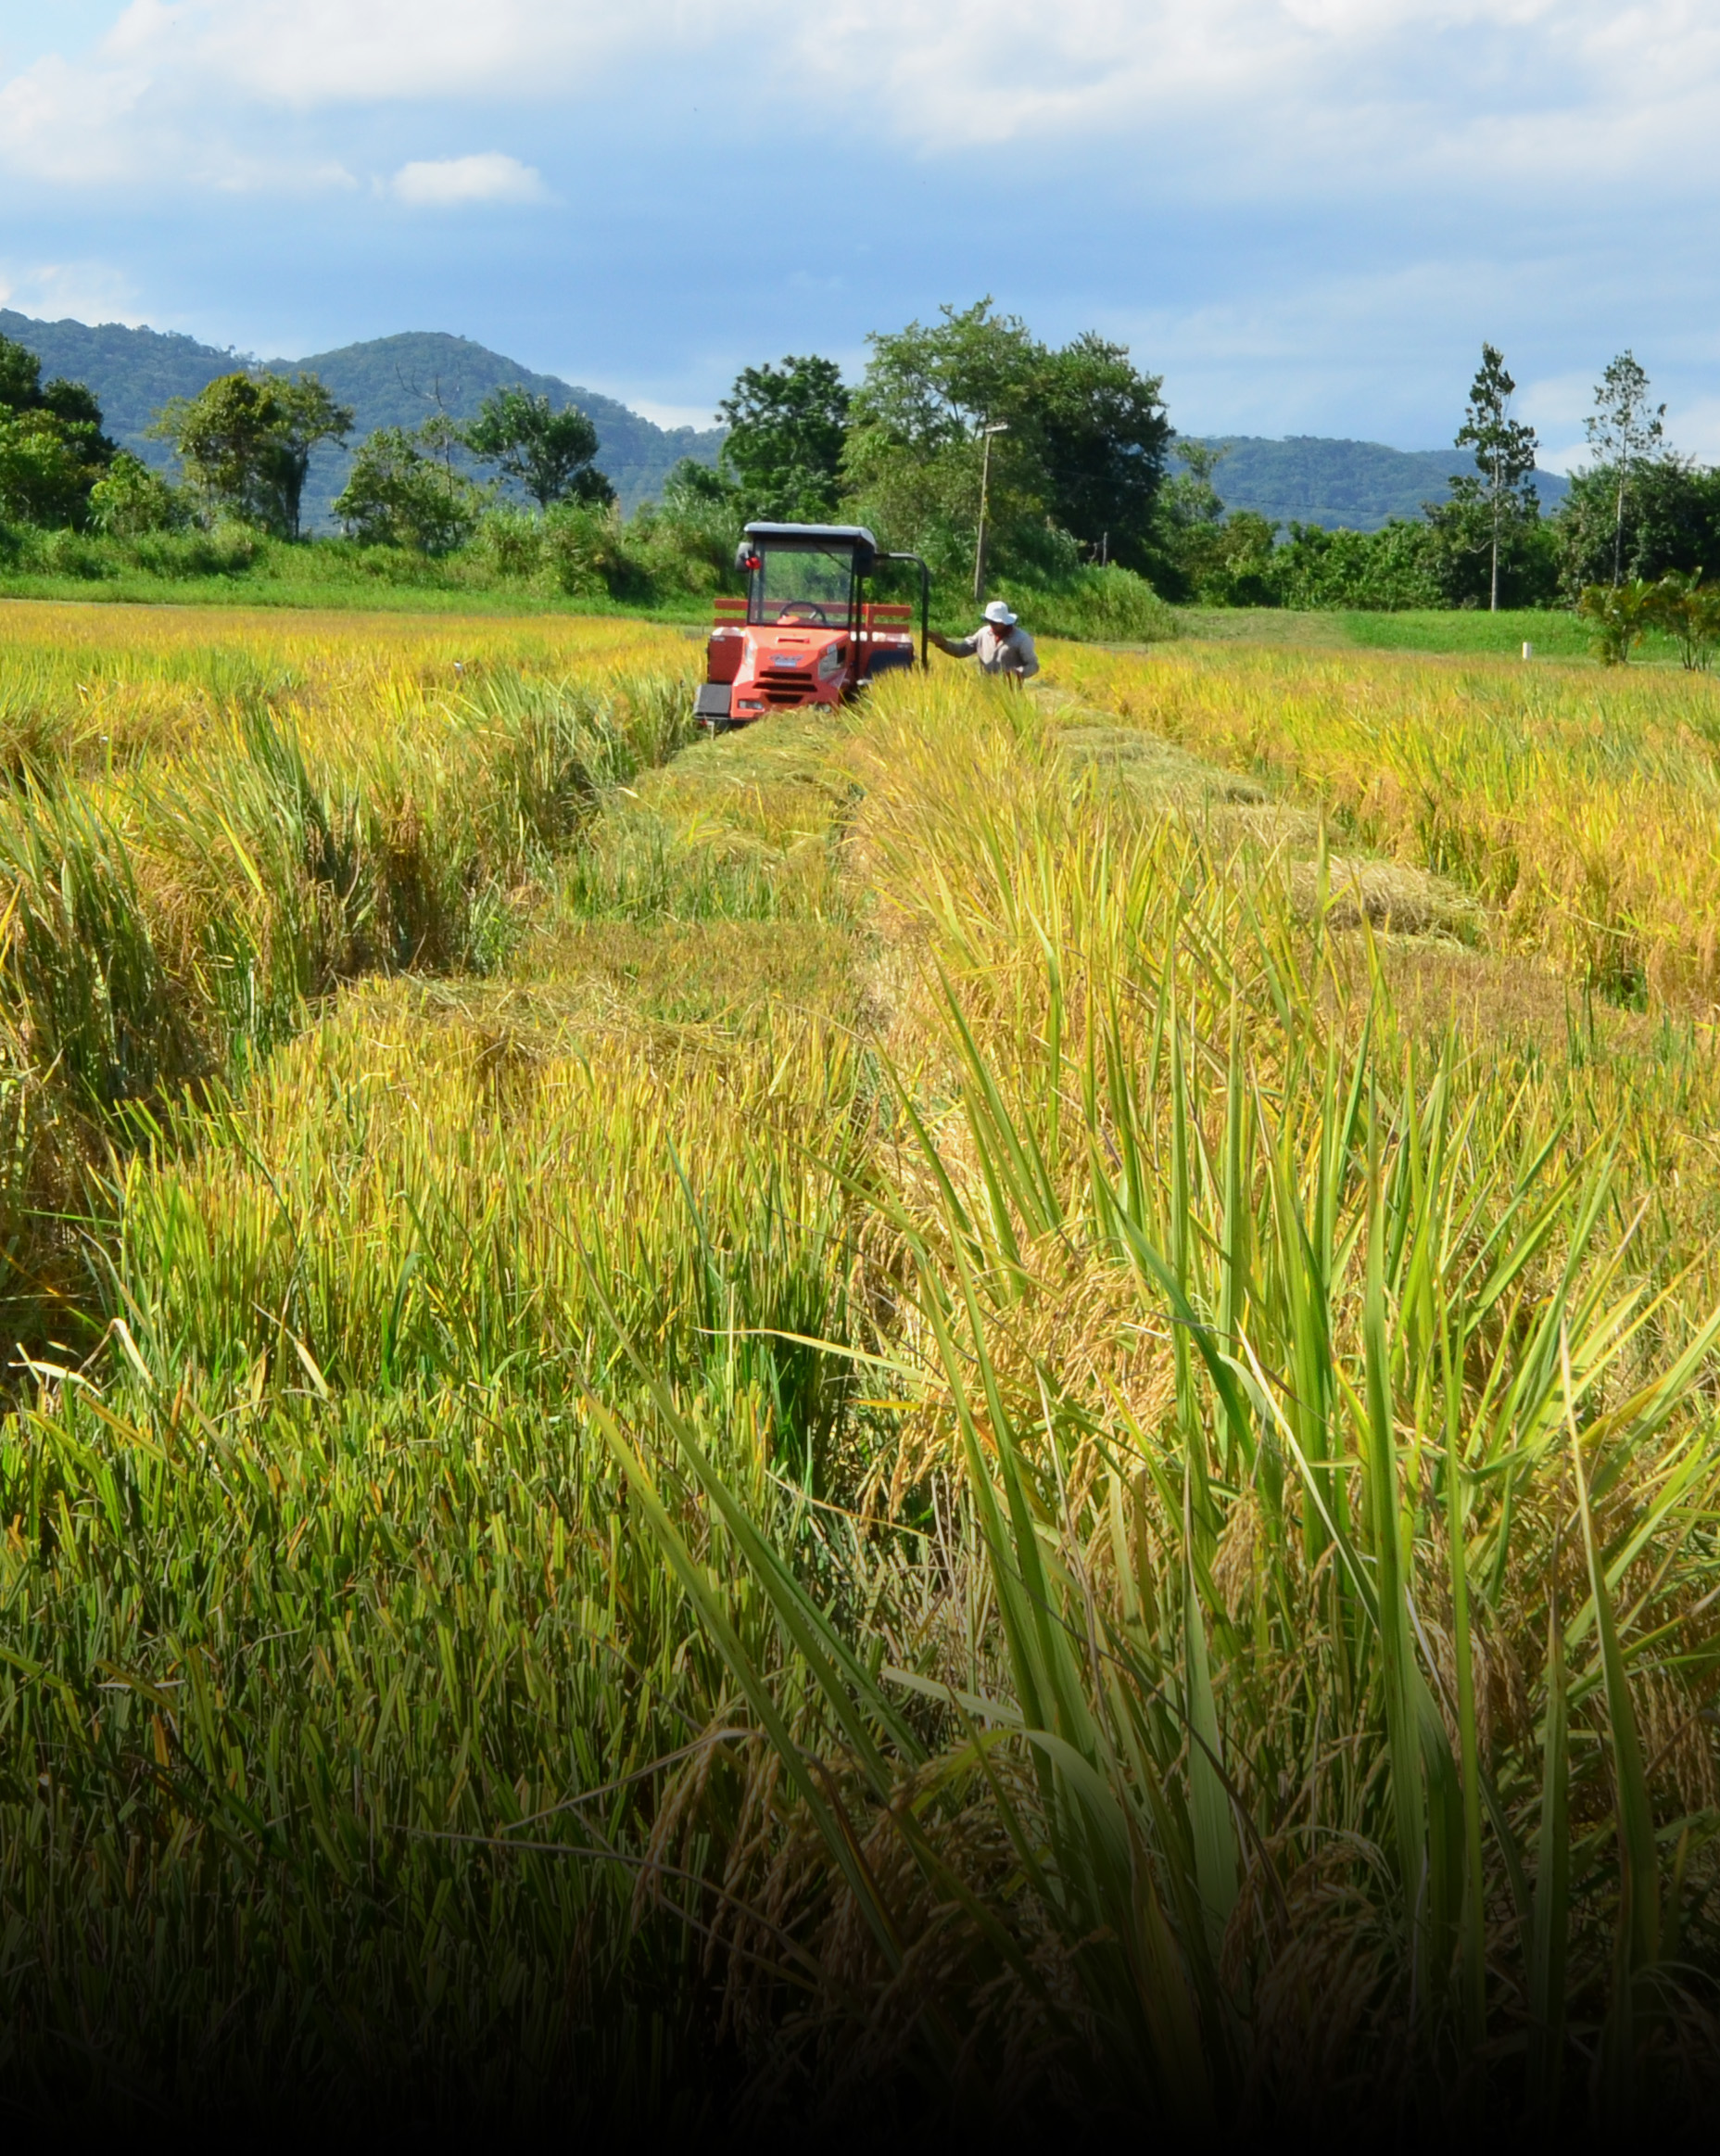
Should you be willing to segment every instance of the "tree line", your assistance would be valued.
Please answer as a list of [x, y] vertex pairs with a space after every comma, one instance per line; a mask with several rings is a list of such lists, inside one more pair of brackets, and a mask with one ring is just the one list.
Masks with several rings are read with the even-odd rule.
[[[478, 545], [523, 575], [553, 565], [566, 590], [602, 584], [618, 597], [706, 588], [723, 577], [734, 534], [748, 518], [866, 523], [890, 547], [924, 555], [946, 590], [975, 574], [983, 465], [989, 573], [1017, 590], [1056, 590], [1101, 571], [1110, 585], [1201, 604], [1378, 608], [1577, 604], [1593, 616], [1609, 653], [1624, 657], [1651, 621], [1683, 634], [1711, 601], [1703, 572], [1720, 560], [1720, 474], [1673, 450], [1645, 371], [1628, 351], [1605, 369], [1587, 426], [1592, 458], [1553, 515], [1543, 514], [1536, 487], [1537, 434], [1512, 410], [1516, 387], [1499, 348], [1486, 344], [1453, 446], [1471, 454], [1446, 498], [1370, 533], [1273, 523], [1222, 501], [1221, 451], [1174, 436], [1157, 375], [1139, 370], [1126, 348], [1090, 332], [1055, 348], [984, 299], [870, 338], [866, 366], [852, 387], [833, 361], [811, 354], [743, 369], [719, 409], [727, 431], [717, 465], [680, 464], [657, 502], [622, 526], [590, 418], [519, 387], [499, 390], [463, 425], [439, 409], [416, 428], [380, 427], [359, 443], [335, 512], [350, 541], [434, 558]], [[227, 524], [297, 540], [309, 460], [319, 446], [348, 439], [355, 418], [315, 377], [237, 370], [164, 407], [150, 431], [176, 452], [177, 485], [109, 441], [87, 387], [42, 379], [32, 353], [0, 337], [0, 521], [91, 530], [122, 539]]]
[[[1156, 511], [1170, 435], [1158, 377], [1139, 374], [1123, 348], [1089, 334], [1054, 350], [984, 301], [872, 341], [873, 356], [861, 386], [850, 391], [833, 362], [812, 357], [744, 370], [721, 409], [731, 431], [719, 471], [686, 463], [672, 477], [664, 507], [816, 520], [862, 511], [901, 541], [949, 566], [972, 549], [981, 427], [994, 430], [990, 522], [998, 565], [1054, 575], [1090, 557], [1151, 568]], [[123, 536], [224, 517], [286, 539], [297, 538], [308, 460], [320, 444], [348, 439], [355, 419], [315, 377], [237, 370], [164, 407], [149, 432], [172, 446], [183, 478], [178, 487], [99, 435], [100, 414], [87, 390], [59, 383], [39, 393], [33, 355], [13, 345], [6, 354], [19, 386], [7, 407], [22, 415], [0, 487], [0, 514], [25, 524], [82, 526]], [[437, 412], [417, 428], [379, 428], [360, 443], [334, 512], [351, 539], [441, 553], [467, 542], [509, 480], [543, 514], [570, 507], [607, 509], [614, 499], [588, 415], [517, 387], [497, 391], [470, 424]], [[66, 409], [39, 417], [44, 396]], [[472, 466], [496, 475], [487, 487]]]
[[[25, 346], [0, 336], [0, 519], [32, 526], [85, 528], [124, 539], [225, 520], [289, 540], [300, 538], [301, 505], [310, 456], [320, 445], [346, 441], [356, 420], [316, 376], [239, 370], [214, 379], [195, 397], [171, 399], [147, 431], [174, 450], [183, 478], [176, 485], [106, 437], [96, 399], [83, 385], [40, 379], [40, 361]], [[438, 552], [468, 540], [494, 495], [464, 468], [469, 458], [518, 484], [542, 510], [564, 501], [610, 504], [614, 489], [595, 465], [598, 445], [592, 421], [576, 408], [552, 411], [548, 399], [516, 387], [493, 392], [474, 422], [462, 425], [438, 411], [417, 429], [379, 428], [360, 443], [335, 511], [351, 537]]]
[[[1166, 494], [1180, 597], [1209, 604], [1398, 610], [1415, 607], [1576, 606], [1601, 624], [1605, 655], [1624, 656], [1651, 623], [1683, 637], [1693, 595], [1705, 592], [1707, 568], [1720, 569], [1720, 471], [1678, 453], [1665, 438], [1664, 405], [1654, 400], [1648, 373], [1627, 349], [1602, 372], [1584, 429], [1591, 454], [1554, 514], [1544, 515], [1536, 486], [1537, 436], [1511, 410], [1516, 387], [1499, 349], [1486, 343], [1453, 447], [1472, 451], [1472, 468], [1453, 474], [1446, 501], [1426, 502], [1420, 519], [1398, 518], [1369, 533], [1290, 523], [1287, 535], [1257, 514], [1227, 511], [1217, 487], [1220, 453], [1190, 444]], [[1627, 615], [1624, 643], [1603, 628]]]
[[958, 576], [974, 565], [982, 463], [986, 465], [988, 558], [1000, 575], [1050, 577], [1098, 562], [1151, 577], [1161, 562], [1159, 504], [1172, 435], [1158, 377], [1137, 370], [1127, 349], [1089, 331], [1054, 349], [986, 300], [869, 340], [870, 357], [860, 385], [848, 389], [833, 361], [811, 356], [744, 370], [718, 411], [728, 430], [717, 470], [705, 483], [707, 494], [728, 501], [738, 516], [820, 522], [838, 515], [872, 526], [892, 545], [922, 553], [939, 576]]

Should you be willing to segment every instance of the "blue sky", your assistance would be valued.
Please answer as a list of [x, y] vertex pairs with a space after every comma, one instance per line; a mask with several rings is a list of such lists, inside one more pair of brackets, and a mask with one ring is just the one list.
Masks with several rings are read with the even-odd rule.
[[406, 328], [449, 328], [666, 418], [704, 421], [740, 365], [790, 351], [824, 350], [857, 373], [868, 333], [988, 292], [1050, 338], [1097, 326], [1163, 374], [1172, 422], [1188, 432], [1352, 434], [1418, 449], [1449, 442], [1483, 336], [1502, 345], [1552, 465], [1581, 459], [1582, 416], [1605, 361], [1627, 345], [1650, 371], [1677, 447], [1720, 461], [1720, 4], [1701, 0], [0, 0], [0, 298], [30, 313], [145, 323], [264, 355], [297, 354]]

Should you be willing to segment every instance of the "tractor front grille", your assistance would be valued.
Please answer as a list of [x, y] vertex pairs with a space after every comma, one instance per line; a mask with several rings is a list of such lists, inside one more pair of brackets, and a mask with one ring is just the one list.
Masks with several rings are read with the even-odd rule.
[[758, 690], [767, 703], [774, 705], [794, 705], [804, 702], [816, 692], [815, 676], [810, 669], [774, 669], [756, 683]]

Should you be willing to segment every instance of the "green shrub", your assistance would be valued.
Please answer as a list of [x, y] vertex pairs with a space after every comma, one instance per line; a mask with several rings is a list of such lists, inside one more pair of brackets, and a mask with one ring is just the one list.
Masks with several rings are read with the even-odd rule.
[[183, 530], [192, 520], [190, 508], [180, 491], [132, 453], [121, 450], [90, 491], [89, 522], [95, 530], [114, 538], [135, 539], [145, 535]]
[[649, 593], [649, 579], [628, 552], [625, 526], [614, 505], [560, 504], [543, 518], [541, 526], [543, 559], [558, 589], [571, 595], [597, 594], [644, 598]]
[[[97, 488], [101, 528], [45, 530], [25, 524], [0, 526], [0, 575], [114, 585], [144, 578], [169, 588], [214, 579], [281, 588], [259, 597], [295, 597], [347, 588], [360, 604], [385, 603], [389, 590], [513, 594], [672, 608], [740, 588], [732, 570], [740, 514], [732, 499], [711, 488], [671, 485], [662, 504], [647, 503], [625, 521], [615, 504], [561, 503], [543, 513], [484, 499], [457, 471], [451, 510], [443, 468], [408, 443], [413, 454], [385, 471], [373, 456], [368, 477], [342, 496], [347, 532], [296, 542], [236, 521], [203, 528], [186, 516], [183, 499], [140, 464]], [[1055, 635], [1122, 643], [1154, 642], [1175, 633], [1174, 616], [1145, 578], [1121, 566], [1082, 564], [1071, 539], [1043, 523], [993, 583], [1021, 607], [1031, 627]], [[952, 558], [942, 567], [934, 562], [934, 595], [951, 626], [963, 618], [971, 562]], [[885, 567], [870, 595], [918, 604], [918, 572]]]
[[1657, 588], [1641, 579], [1634, 579], [1618, 587], [1598, 583], [1583, 590], [1576, 609], [1579, 617], [1593, 624], [1596, 653], [1606, 666], [1625, 664], [1655, 617]]
[[740, 515], [732, 504], [684, 491], [673, 492], [661, 509], [648, 503], [638, 513], [628, 532], [629, 540], [655, 588], [661, 592], [708, 593], [724, 588], [740, 590], [733, 572], [733, 558], [740, 533]]
[[1035, 587], [1018, 582], [1009, 595], [1030, 628], [1041, 634], [1123, 644], [1166, 640], [1178, 633], [1175, 615], [1144, 577], [1122, 566], [1080, 567], [1056, 583]]
[[465, 544], [474, 533], [485, 505], [485, 492], [426, 445], [427, 428], [412, 434], [396, 426], [374, 430], [356, 451], [348, 482], [333, 507], [349, 534], [363, 543], [398, 545], [428, 554], [446, 554]]
[[125, 565], [165, 577], [180, 579], [243, 575], [269, 560], [274, 551], [267, 537], [247, 526], [225, 522], [209, 530], [191, 529], [181, 531], [159, 530], [144, 533], [115, 550]]
[[1708, 671], [1720, 639], [1720, 585], [1702, 582], [1701, 568], [1689, 571], [1667, 570], [1654, 586], [1646, 612], [1654, 625], [1675, 639], [1686, 671]]
[[1277, 524], [1252, 511], [1233, 511], [1221, 518], [1190, 524], [1181, 534], [1180, 564], [1195, 602], [1208, 606], [1275, 606], [1281, 602], [1276, 544]]
[[1688, 574], [1720, 563], [1720, 468], [1705, 467], [1675, 453], [1634, 462], [1623, 476], [1614, 463], [1600, 463], [1575, 475], [1554, 527], [1564, 594], [1575, 601], [1587, 587], [1612, 582], [1615, 574], [1653, 582], [1671, 569]]
[[1395, 518], [1376, 532], [1325, 529], [1293, 522], [1289, 540], [1273, 558], [1271, 574], [1285, 605], [1304, 609], [1359, 608], [1391, 612], [1410, 608], [1439, 607], [1448, 602], [1435, 559], [1437, 538], [1431, 525]]
[[475, 537], [472, 552], [505, 581], [531, 582], [542, 573], [545, 564], [545, 536], [541, 517], [509, 504], [498, 504], [485, 515]]
[[95, 580], [119, 574], [120, 562], [115, 551], [95, 539], [67, 528], [48, 530], [26, 526], [19, 536], [21, 543], [17, 560], [18, 567], [63, 577]]
[[310, 577], [320, 582], [373, 584], [389, 588], [448, 590], [469, 585], [487, 589], [493, 580], [487, 569], [475, 561], [470, 549], [434, 557], [411, 546], [386, 540], [369, 543], [354, 539], [320, 539], [308, 564], [302, 548], [282, 552], [278, 557], [289, 577]]

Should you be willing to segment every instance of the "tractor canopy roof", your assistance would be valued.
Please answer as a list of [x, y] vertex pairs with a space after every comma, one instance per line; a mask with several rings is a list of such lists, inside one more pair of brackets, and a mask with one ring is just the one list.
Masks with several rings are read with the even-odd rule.
[[876, 552], [877, 542], [871, 531], [866, 527], [830, 525], [796, 524], [752, 521], [744, 526], [744, 535], [777, 544], [824, 547], [834, 543], [859, 542]]
[[869, 574], [878, 555], [878, 543], [872, 532], [866, 527], [830, 525], [796, 524], [753, 521], [744, 526], [745, 540], [767, 548], [833, 550], [843, 548], [854, 550], [859, 573]]

